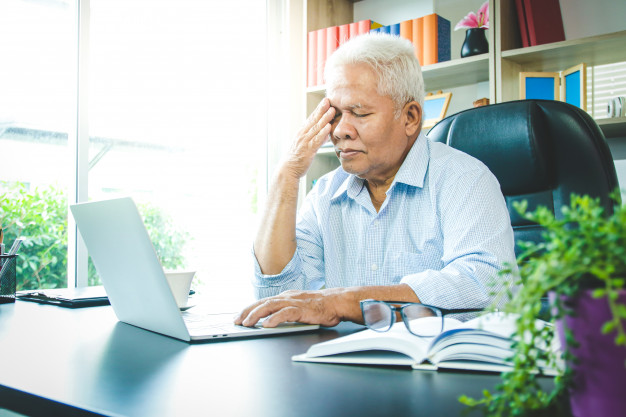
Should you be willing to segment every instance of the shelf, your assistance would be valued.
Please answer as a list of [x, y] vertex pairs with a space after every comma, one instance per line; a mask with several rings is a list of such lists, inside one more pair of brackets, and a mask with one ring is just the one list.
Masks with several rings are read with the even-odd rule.
[[422, 68], [426, 91], [433, 91], [440, 90], [447, 91], [451, 88], [482, 82], [489, 81], [489, 54], [485, 53], [480, 55], [470, 57], [451, 60], [426, 66]]
[[626, 117], [621, 117], [617, 118], [613, 118], [597, 119], [595, 120], [601, 129], [606, 138], [609, 139], [619, 137], [626, 138]]
[[626, 61], [626, 30], [614, 33], [573, 40], [569, 40], [530, 47], [515, 49], [502, 52], [502, 58], [521, 65], [526, 69], [531, 69], [537, 71], [555, 71], [562, 70], [582, 62], [590, 66], [600, 65], [622, 61]]
[[[489, 81], [489, 55], [486, 53], [480, 55], [447, 61], [422, 67], [422, 70], [426, 91], [448, 90], [455, 87]], [[323, 98], [325, 94], [325, 85], [306, 88], [306, 94], [313, 95]]]

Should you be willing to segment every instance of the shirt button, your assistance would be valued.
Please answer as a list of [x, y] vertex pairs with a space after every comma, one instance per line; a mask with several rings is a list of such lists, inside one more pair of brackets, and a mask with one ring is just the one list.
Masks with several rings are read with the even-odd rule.
[[374, 226], [378, 226], [379, 222], [378, 220], [375, 220], [373, 223]]
[[378, 268], [377, 264], [373, 263], [371, 267], [372, 271], [376, 271]]

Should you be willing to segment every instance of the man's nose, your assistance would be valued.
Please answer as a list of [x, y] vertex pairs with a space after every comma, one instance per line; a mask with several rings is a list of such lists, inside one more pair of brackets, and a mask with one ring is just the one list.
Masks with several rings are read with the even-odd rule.
[[356, 131], [351, 122], [350, 124], [349, 118], [344, 115], [342, 115], [338, 120], [332, 132], [332, 137], [337, 140], [344, 139], [354, 139], [356, 136]]

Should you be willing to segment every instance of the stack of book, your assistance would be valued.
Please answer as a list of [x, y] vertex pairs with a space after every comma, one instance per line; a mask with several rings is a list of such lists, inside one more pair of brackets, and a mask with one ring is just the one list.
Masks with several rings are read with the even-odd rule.
[[422, 66], [451, 60], [451, 47], [450, 49], [451, 30], [450, 21], [434, 13], [429, 15], [404, 21], [396, 24], [381, 27], [372, 31], [394, 34], [410, 40], [414, 44], [417, 58]]
[[308, 33], [308, 52], [307, 85], [309, 87], [319, 86], [324, 84], [323, 74], [326, 61], [329, 56], [342, 44], [348, 40], [359, 35], [367, 33], [371, 30], [383, 26], [368, 19], [344, 25], [325, 28], [314, 31]]
[[385, 26], [368, 19], [353, 23], [316, 30], [308, 33], [308, 53], [307, 86], [312, 87], [324, 85], [323, 72], [327, 58], [342, 44], [353, 37], [372, 31], [394, 34], [410, 40], [415, 45], [415, 54], [422, 66], [450, 60], [451, 56], [450, 40], [451, 36], [451, 30], [450, 21], [436, 14], [432, 14], [418, 18], [407, 20], [396, 24]]

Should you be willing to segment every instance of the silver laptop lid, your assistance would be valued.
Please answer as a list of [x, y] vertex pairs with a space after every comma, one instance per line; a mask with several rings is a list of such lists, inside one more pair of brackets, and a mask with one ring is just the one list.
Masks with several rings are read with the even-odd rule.
[[133, 200], [127, 197], [109, 200], [77, 204], [70, 207], [78, 227], [101, 279], [116, 315], [120, 321], [139, 327], [183, 340], [190, 340], [190, 336], [165, 277], [164, 273], [141, 217]]

